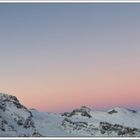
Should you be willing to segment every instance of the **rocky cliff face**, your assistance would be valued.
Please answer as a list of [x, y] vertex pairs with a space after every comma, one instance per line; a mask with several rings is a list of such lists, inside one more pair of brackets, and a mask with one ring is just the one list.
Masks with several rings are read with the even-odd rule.
[[28, 136], [41, 135], [36, 131], [33, 120], [32, 119], [32, 114], [26, 107], [21, 104], [20, 103], [18, 99], [14, 96], [9, 95], [1, 93], [0, 94], [0, 136]]

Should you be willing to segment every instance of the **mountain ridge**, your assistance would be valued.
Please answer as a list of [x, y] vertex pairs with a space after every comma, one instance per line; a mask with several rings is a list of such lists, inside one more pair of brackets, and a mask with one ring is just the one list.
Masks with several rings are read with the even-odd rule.
[[80, 108], [75, 109], [70, 112], [59, 113], [55, 113], [41, 112], [35, 109], [29, 109], [22, 105], [18, 99], [14, 96], [2, 93], [0, 93], [0, 137], [36, 137], [59, 136], [67, 136], [65, 137], [72, 136], [89, 136], [94, 137], [98, 136], [102, 137], [106, 136], [125, 137], [140, 137], [140, 112], [133, 110], [120, 107], [115, 107], [106, 111], [95, 111], [85, 106], [81, 106]]

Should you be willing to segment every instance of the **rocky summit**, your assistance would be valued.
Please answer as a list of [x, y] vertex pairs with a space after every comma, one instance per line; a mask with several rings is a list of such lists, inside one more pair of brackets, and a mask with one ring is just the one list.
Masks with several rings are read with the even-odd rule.
[[35, 128], [34, 123], [32, 119], [32, 115], [31, 111], [26, 108], [26, 107], [21, 104], [20, 103], [18, 99], [14, 96], [9, 95], [1, 93], [0, 94], [0, 136], [40, 136], [40, 135]]

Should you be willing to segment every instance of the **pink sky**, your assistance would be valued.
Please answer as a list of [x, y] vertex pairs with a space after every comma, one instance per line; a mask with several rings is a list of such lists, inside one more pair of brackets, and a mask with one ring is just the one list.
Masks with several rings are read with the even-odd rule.
[[[138, 77], [137, 73], [133, 73], [131, 76], [131, 72], [126, 73], [120, 72], [114, 74], [113, 70], [105, 71], [101, 70], [100, 74], [96, 75], [98, 73], [91, 75], [91, 72], [82, 77], [81, 78], [81, 73], [74, 78], [70, 76], [64, 77], [67, 75], [58, 75], [60, 76], [65, 76], [60, 78], [58, 77], [53, 79], [53, 77], [47, 80], [42, 76], [40, 78], [40, 74], [32, 76], [34, 79], [26, 77], [22, 76], [22, 81], [10, 83], [6, 85], [2, 85], [3, 90], [18, 97], [22, 103], [26, 106], [30, 108], [36, 108], [42, 111], [57, 112], [61, 112], [74, 109], [83, 105], [89, 106], [94, 109], [108, 109], [117, 106], [127, 107], [134, 108], [139, 108], [139, 98], [140, 94], [139, 81], [140, 77]], [[16, 78], [16, 81], [20, 80], [20, 78]], [[48, 76], [49, 78], [49, 73]]]
[[30, 108], [36, 108], [41, 111], [58, 112], [66, 111], [85, 105], [95, 109], [105, 109], [117, 106], [136, 108], [140, 108], [140, 25], [140, 4], [96, 4], [28, 4], [1, 4], [0, 7], [1, 18], [0, 51], [0, 91], [17, 96], [24, 105]]

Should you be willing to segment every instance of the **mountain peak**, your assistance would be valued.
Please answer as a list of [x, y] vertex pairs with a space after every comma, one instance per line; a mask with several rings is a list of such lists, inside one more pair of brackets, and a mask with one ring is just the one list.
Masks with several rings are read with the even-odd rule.
[[108, 112], [107, 113], [103, 111], [92, 111], [89, 107], [85, 106], [82, 106], [73, 110], [70, 112], [66, 112], [62, 114], [56, 113], [52, 113], [40, 112], [34, 109], [28, 109], [23, 105], [20, 102], [15, 96], [9, 95], [4, 93], [0, 93], [0, 137], [3, 136], [20, 136], [18, 137], [25, 136], [32, 136], [36, 137], [41, 136], [93, 136], [140, 136], [140, 112], [137, 112], [134, 110], [129, 109], [120, 107], [116, 107], [112, 109], [108, 110]]
[[31, 111], [29, 110], [19, 102], [19, 100], [14, 96], [3, 93], [0, 93], [0, 134], [1, 132], [0, 136], [9, 136], [11, 133], [11, 136], [35, 136], [40, 134], [36, 131], [34, 124], [34, 122], [33, 120]]
[[92, 117], [90, 113], [91, 109], [85, 106], [81, 106], [80, 108], [76, 109], [75, 109], [71, 112], [66, 112], [61, 115], [64, 116], [70, 117], [79, 115], [85, 117], [91, 118]]
[[121, 112], [125, 110], [127, 110], [121, 107], [116, 107], [112, 109], [110, 109], [108, 110], [108, 114], [112, 114]]
[[107, 113], [111, 114], [123, 112], [124, 113], [130, 112], [131, 113], [136, 113], [138, 112], [134, 110], [121, 107], [116, 107], [107, 111], [109, 112]]
[[10, 111], [12, 106], [13, 106], [17, 108], [27, 108], [25, 107], [21, 104], [20, 103], [18, 99], [17, 98], [17, 97], [3, 93], [0, 93], [0, 110], [1, 108], [4, 112], [8, 107]]
[[16, 102], [14, 101], [19, 102], [19, 101], [15, 96], [9, 95], [5, 93], [0, 93], [0, 101], [6, 101], [4, 102], [9, 101], [13, 101]]

